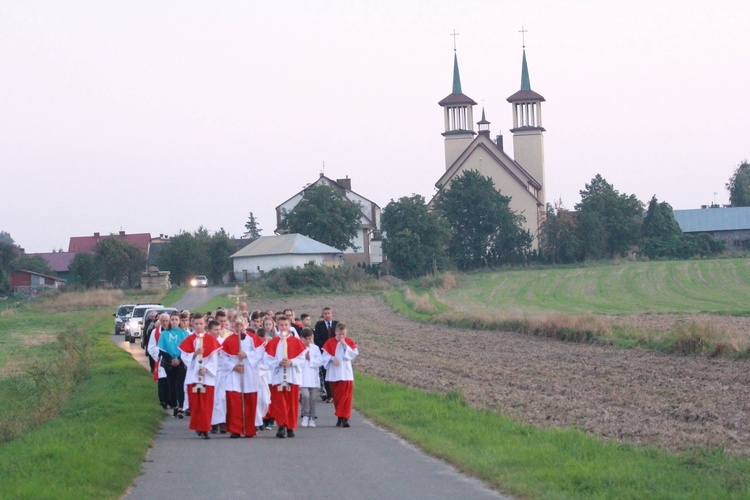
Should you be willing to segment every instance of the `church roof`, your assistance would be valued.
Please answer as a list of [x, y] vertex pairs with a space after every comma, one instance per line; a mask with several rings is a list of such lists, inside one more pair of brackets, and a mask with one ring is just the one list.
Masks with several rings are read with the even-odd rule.
[[301, 234], [295, 233], [289, 234], [260, 237], [242, 249], [230, 256], [230, 258], [266, 256], [273, 255], [285, 255], [289, 254], [300, 255], [342, 254], [342, 251]]
[[460, 76], [457, 59], [457, 56], [454, 52], [454, 63], [453, 80], [452, 93], [438, 103], [440, 106], [462, 104], [476, 105], [477, 103], [469, 97], [462, 93], [462, 89], [461, 85]]
[[451, 181], [453, 177], [460, 173], [461, 167], [465, 162], [477, 148], [481, 148], [503, 169], [518, 183], [524, 187], [524, 192], [528, 192], [529, 196], [535, 196], [526, 189], [529, 183], [537, 189], [542, 189], [541, 183], [537, 180], [517, 162], [511, 158], [490, 139], [480, 133], [474, 140], [450, 167], [446, 171], [436, 183], [436, 187], [446, 186]]

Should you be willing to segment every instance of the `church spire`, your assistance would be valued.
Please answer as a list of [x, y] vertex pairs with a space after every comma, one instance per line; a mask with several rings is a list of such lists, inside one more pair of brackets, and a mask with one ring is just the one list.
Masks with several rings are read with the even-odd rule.
[[452, 94], [461, 94], [462, 92], [460, 77], [458, 64], [457, 59], [457, 55], [454, 48], [454, 64], [453, 77], [453, 81]]
[[521, 90], [531, 90], [530, 81], [527, 63], [526, 56], [525, 47], [523, 50], [522, 68], [521, 83]]

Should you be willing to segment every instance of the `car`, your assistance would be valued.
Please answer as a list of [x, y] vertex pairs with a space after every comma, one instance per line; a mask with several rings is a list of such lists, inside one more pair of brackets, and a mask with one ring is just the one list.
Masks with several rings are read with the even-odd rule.
[[141, 336], [145, 312], [149, 309], [164, 307], [160, 304], [136, 304], [124, 324], [123, 329], [125, 333], [125, 340], [131, 343]]
[[124, 324], [126, 321], [128, 316], [132, 311], [135, 306], [134, 304], [124, 304], [119, 306], [117, 312], [113, 314], [115, 319], [114, 326], [114, 334], [119, 335], [122, 333]]
[[[158, 316], [164, 313], [170, 314], [174, 312], [179, 312], [176, 308], [170, 307], [158, 306], [160, 307], [150, 308], [145, 311], [143, 316], [144, 320], [143, 324], [141, 326], [140, 339], [141, 337], [141, 347], [145, 348], [148, 346], [143, 342], [149, 342], [146, 338], [146, 334], [149, 333], [144, 329], [145, 323], [145, 319], [149, 317], [152, 313], [156, 313], [157, 317], [157, 324], [158, 322]], [[130, 341], [133, 342], [133, 340]]]
[[206, 276], [204, 275], [197, 275], [191, 279], [190, 283], [192, 287], [207, 287], [208, 285], [208, 280]]

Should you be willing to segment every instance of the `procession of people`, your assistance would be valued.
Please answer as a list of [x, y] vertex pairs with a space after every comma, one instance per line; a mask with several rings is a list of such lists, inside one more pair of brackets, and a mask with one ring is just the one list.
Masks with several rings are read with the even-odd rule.
[[189, 418], [188, 428], [202, 439], [210, 439], [211, 434], [228, 434], [230, 438], [252, 438], [260, 432], [276, 430], [277, 438], [293, 438], [298, 427], [317, 427], [316, 405], [318, 400], [335, 405], [336, 427], [350, 428], [353, 390], [353, 375], [352, 362], [359, 354], [356, 343], [349, 337], [346, 325], [333, 319], [333, 309], [324, 307], [314, 328], [310, 314], [302, 314], [298, 319], [292, 309], [249, 312], [244, 302], [235, 309], [219, 309], [206, 313], [176, 312], [163, 314], [154, 322], [146, 349], [157, 385], [158, 402], [177, 419]]

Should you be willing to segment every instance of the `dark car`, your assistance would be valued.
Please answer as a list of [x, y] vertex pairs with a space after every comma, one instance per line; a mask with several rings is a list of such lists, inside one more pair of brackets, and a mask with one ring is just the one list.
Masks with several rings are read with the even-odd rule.
[[128, 316], [132, 311], [135, 305], [129, 304], [119, 305], [117, 312], [113, 314], [115, 319], [114, 328], [114, 334], [119, 335], [122, 333], [124, 325], [127, 320]]
[[165, 307], [160, 304], [137, 304], [128, 316], [127, 321], [125, 321], [123, 328], [125, 335], [125, 340], [131, 342], [135, 342], [135, 339], [140, 337], [142, 332], [142, 327], [144, 319], [144, 315], [147, 310], [154, 308], [160, 308]]

